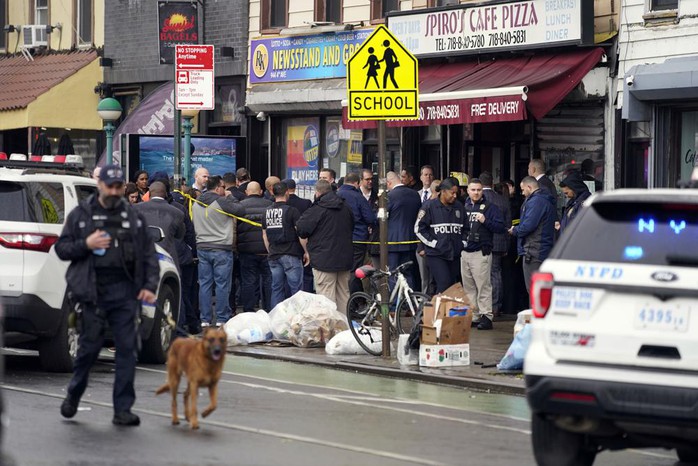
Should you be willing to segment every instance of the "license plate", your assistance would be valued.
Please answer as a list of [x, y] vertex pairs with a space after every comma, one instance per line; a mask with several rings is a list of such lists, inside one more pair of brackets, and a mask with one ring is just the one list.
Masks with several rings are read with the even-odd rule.
[[690, 307], [685, 305], [649, 304], [643, 306], [636, 312], [635, 319], [635, 328], [644, 330], [661, 331], [673, 331], [686, 332], [688, 328], [688, 324], [690, 311]]

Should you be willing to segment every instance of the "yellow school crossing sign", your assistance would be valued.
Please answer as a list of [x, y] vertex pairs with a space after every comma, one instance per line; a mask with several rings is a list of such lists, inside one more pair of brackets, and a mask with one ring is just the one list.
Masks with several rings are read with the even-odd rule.
[[379, 25], [349, 59], [347, 67], [348, 120], [363, 119], [375, 120], [398, 119], [417, 119], [419, 114], [418, 95], [418, 61], [385, 26]]

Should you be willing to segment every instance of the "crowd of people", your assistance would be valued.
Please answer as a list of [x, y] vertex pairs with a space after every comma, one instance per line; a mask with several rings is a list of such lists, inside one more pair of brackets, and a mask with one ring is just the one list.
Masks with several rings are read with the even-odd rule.
[[[269, 176], [262, 185], [252, 179], [245, 167], [218, 177], [202, 167], [195, 171], [193, 184], [172, 189], [167, 173], [136, 173], [135, 183], [125, 184], [125, 198], [153, 224], [162, 227], [168, 239], [161, 244], [173, 256], [182, 276], [182, 309], [180, 332], [198, 333], [208, 325], [221, 325], [237, 312], [273, 309], [277, 304], [300, 290], [316, 292], [337, 303], [338, 309], [344, 312], [350, 293], [364, 289], [352, 272], [367, 263], [379, 267], [377, 179], [367, 168], [337, 180], [335, 171], [325, 168], [320, 171], [313, 202], [295, 195], [296, 181]], [[504, 308], [520, 306], [517, 297], [527, 293], [531, 277], [548, 255], [557, 237], [566, 229], [590, 193], [582, 173], [574, 170], [559, 184], [568, 204], [558, 211], [558, 190], [545, 174], [545, 166], [541, 159], [533, 159], [518, 187], [510, 179], [494, 185], [492, 174], [484, 172], [463, 186], [454, 177], [435, 181], [433, 167], [425, 165], [416, 173], [409, 169], [387, 173], [388, 266], [391, 270], [408, 261], [414, 264], [403, 272], [412, 289], [429, 294], [440, 293], [460, 281], [469, 298], [476, 328], [487, 331]]]

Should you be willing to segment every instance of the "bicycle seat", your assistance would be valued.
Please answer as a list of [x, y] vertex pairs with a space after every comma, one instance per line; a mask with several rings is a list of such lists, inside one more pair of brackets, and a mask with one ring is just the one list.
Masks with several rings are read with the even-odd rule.
[[357, 268], [354, 273], [355, 273], [356, 278], [361, 279], [367, 278], [371, 276], [376, 272], [375, 268], [369, 265], [364, 265], [364, 266]]

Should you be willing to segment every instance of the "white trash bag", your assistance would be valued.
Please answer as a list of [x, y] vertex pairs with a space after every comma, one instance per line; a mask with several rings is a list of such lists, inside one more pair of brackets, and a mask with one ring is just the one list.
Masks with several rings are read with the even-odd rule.
[[316, 298], [312, 301], [303, 309], [292, 317], [290, 321], [289, 334], [289, 339], [294, 346], [305, 347], [323, 347], [335, 334], [348, 329], [346, 317], [341, 313], [336, 310], [336, 304], [324, 297], [316, 294]]
[[291, 319], [302, 311], [310, 308], [314, 306], [336, 310], [336, 304], [325, 297], [317, 294], [300, 291], [287, 299], [275, 306], [269, 314], [271, 322], [271, 329], [275, 339], [283, 341], [290, 341], [290, 335]]
[[[326, 353], [330, 355], [360, 355], [369, 354], [360, 346], [351, 330], [346, 330], [338, 333], [327, 342], [325, 348]], [[380, 330], [370, 329], [373, 337], [373, 342], [368, 335], [360, 335], [363, 343], [373, 350], [378, 352], [382, 350], [381, 335]]]
[[245, 312], [234, 316], [223, 326], [228, 338], [228, 346], [246, 345], [252, 343], [268, 341], [273, 339], [269, 314], [263, 310], [259, 310], [256, 312]]

